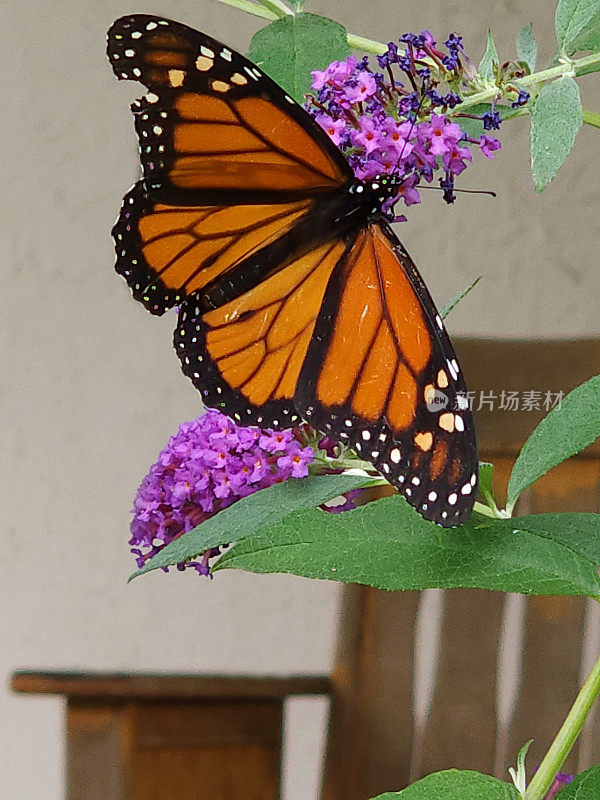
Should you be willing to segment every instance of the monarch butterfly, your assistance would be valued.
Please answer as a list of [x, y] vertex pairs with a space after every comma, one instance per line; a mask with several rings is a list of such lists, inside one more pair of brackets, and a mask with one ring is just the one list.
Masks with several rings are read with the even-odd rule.
[[466, 521], [472, 510], [477, 484], [477, 451], [472, 415], [465, 398], [465, 383], [442, 321], [412, 260], [385, 220], [382, 204], [398, 193], [399, 178], [384, 175], [365, 183], [355, 178], [347, 162], [320, 127], [286, 92], [246, 58], [206, 35], [181, 24], [149, 15], [132, 15], [117, 20], [108, 32], [108, 56], [117, 78], [140, 81], [149, 92], [132, 104], [144, 176], [127, 194], [113, 232], [117, 254], [116, 271], [126, 278], [134, 297], [155, 315], [179, 307], [174, 343], [184, 373], [193, 381], [207, 406], [216, 407], [241, 422], [271, 428], [290, 427], [302, 419], [349, 446], [376, 467], [424, 517], [448, 528]]

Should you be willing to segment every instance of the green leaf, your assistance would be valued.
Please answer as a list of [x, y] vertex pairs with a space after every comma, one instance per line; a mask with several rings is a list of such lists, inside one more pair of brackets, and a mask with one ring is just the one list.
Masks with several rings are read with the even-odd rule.
[[517, 53], [517, 60], [526, 63], [531, 73], [535, 71], [537, 58], [538, 46], [533, 31], [534, 30], [531, 22], [523, 28], [518, 35], [516, 51]]
[[520, 748], [517, 757], [516, 771], [514, 768], [510, 767], [508, 771], [513, 781], [515, 787], [520, 796], [524, 798], [527, 786], [526, 769], [525, 763], [526, 761], [526, 755], [534, 740], [530, 739]]
[[[596, 52], [596, 51], [600, 50], [600, 26], [584, 31], [578, 39], [576, 45], [578, 50], [588, 50]], [[596, 20], [596, 26], [598, 23], [598, 17]]]
[[544, 85], [540, 92], [532, 112], [531, 145], [532, 173], [536, 191], [541, 192], [556, 175], [572, 148], [576, 135], [582, 124], [582, 111], [578, 85], [573, 78], [563, 77], [555, 81]]
[[516, 527], [555, 541], [562, 544], [582, 556], [595, 565], [600, 565], [600, 513], [580, 512], [578, 513], [550, 513], [517, 517], [513, 520]]
[[571, 55], [578, 50], [591, 49], [600, 38], [600, 0], [560, 0], [556, 10], [555, 21], [557, 38], [559, 46], [567, 55]]
[[248, 56], [300, 103], [311, 86], [311, 70], [323, 70], [332, 60], [344, 60], [350, 53], [346, 30], [342, 25], [328, 18], [308, 13], [301, 13], [294, 16], [287, 15], [273, 22], [256, 33], [252, 39]]
[[487, 462], [480, 462], [479, 465], [478, 486], [479, 492], [488, 502], [490, 506], [495, 507], [495, 502], [493, 492], [493, 486], [494, 464]]
[[512, 509], [521, 492], [552, 468], [593, 443], [600, 435], [600, 376], [596, 376], [573, 390], [563, 399], [561, 404], [550, 411], [528, 438], [517, 459], [510, 478], [508, 490], [508, 508]]
[[573, 781], [561, 790], [557, 796], [557, 800], [598, 800], [600, 797], [600, 763], [576, 776]]
[[517, 793], [512, 786], [489, 776], [473, 771], [446, 770], [441, 772], [434, 773], [410, 785], [400, 792], [386, 792], [373, 800], [517, 800]]
[[487, 43], [486, 51], [479, 65], [478, 72], [481, 78], [482, 78], [486, 81], [494, 81], [499, 65], [499, 57], [492, 35], [491, 30], [488, 30]]
[[443, 306], [439, 313], [441, 318], [445, 319], [450, 313], [470, 292], [477, 284], [481, 280], [482, 276], [478, 276], [471, 284]]
[[337, 515], [315, 509], [291, 514], [279, 522], [239, 542], [219, 559], [213, 570], [235, 568], [260, 573], [282, 572], [317, 578], [364, 584], [387, 590], [469, 587], [532, 594], [566, 594], [595, 596], [600, 594], [600, 580], [595, 566], [571, 547], [525, 527], [521, 519], [506, 520], [494, 519], [474, 514], [466, 524], [450, 531], [425, 520], [398, 494]]
[[295, 479], [263, 489], [229, 506], [166, 546], [143, 567], [133, 574], [132, 578], [158, 568], [170, 566], [195, 557], [212, 547], [242, 540], [259, 530], [264, 531], [275, 525], [291, 512], [320, 505], [351, 490], [373, 484], [373, 479], [366, 476], [346, 473], [339, 475], [311, 476], [299, 480]]
[[[461, 128], [470, 138], [477, 139], [484, 133], [490, 133], [485, 131], [481, 119], [473, 119], [469, 117], [462, 117], [459, 112], [454, 118]], [[503, 121], [516, 117], [524, 116], [522, 108], [514, 109], [507, 106], [496, 105], [496, 109]], [[491, 112], [493, 106], [489, 103], [478, 103], [466, 109], [465, 113], [467, 113], [480, 117], [485, 113]]]

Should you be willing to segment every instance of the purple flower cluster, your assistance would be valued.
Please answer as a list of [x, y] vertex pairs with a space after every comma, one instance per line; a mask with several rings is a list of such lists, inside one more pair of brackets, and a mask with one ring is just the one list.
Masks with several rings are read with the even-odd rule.
[[[358, 61], [353, 55], [344, 61], [333, 61], [324, 71], [314, 71], [312, 85], [316, 96], [307, 98], [307, 109], [345, 155], [358, 178], [364, 181], [385, 173], [399, 175], [403, 180], [398, 197], [388, 202], [385, 212], [401, 198], [406, 206], [420, 202], [419, 185], [422, 180], [431, 183], [437, 170], [441, 172], [440, 184], [447, 202], [454, 202], [454, 180], [472, 159], [471, 146], [477, 145], [485, 157], [494, 158], [493, 153], [501, 147], [500, 142], [486, 133], [478, 140], [470, 139], [457, 123], [450, 120], [446, 112], [463, 102], [455, 90], [460, 84], [464, 54], [461, 37], [452, 34], [445, 43], [445, 50], [439, 49], [431, 33], [426, 30], [418, 34], [406, 34], [400, 38], [404, 50], [392, 41], [385, 53], [377, 57], [380, 72], [371, 70], [368, 57]], [[494, 107], [491, 112], [481, 117], [486, 131], [499, 127], [500, 117]], [[401, 82], [393, 69], [403, 73]], [[438, 91], [443, 84], [447, 87], [443, 94]]]
[[554, 782], [551, 787], [545, 799], [546, 800], [553, 800], [558, 793], [563, 787], [572, 782], [574, 776], [566, 773], [559, 772], [556, 776]]
[[[314, 450], [296, 439], [293, 430], [273, 431], [235, 425], [229, 418], [217, 411], [209, 410], [201, 417], [191, 422], [184, 423], [162, 451], [139, 488], [134, 503], [130, 544], [139, 568], [166, 545], [235, 501], [278, 482], [308, 475], [308, 465], [314, 460]], [[200, 560], [178, 565], [179, 570], [191, 565], [201, 574], [209, 574], [209, 558], [219, 554], [219, 547], [206, 552]]]

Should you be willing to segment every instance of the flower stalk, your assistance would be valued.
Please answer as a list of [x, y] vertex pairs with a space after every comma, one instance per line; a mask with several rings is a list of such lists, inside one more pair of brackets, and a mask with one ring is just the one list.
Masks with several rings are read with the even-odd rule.
[[528, 787], [525, 793], [525, 800], [542, 800], [552, 785], [556, 774], [560, 771], [563, 764], [581, 731], [589, 713], [600, 692], [600, 657], [599, 657], [576, 699], [563, 724]]
[[583, 109], [582, 112], [583, 121], [584, 123], [597, 128], [600, 128], [600, 114]]

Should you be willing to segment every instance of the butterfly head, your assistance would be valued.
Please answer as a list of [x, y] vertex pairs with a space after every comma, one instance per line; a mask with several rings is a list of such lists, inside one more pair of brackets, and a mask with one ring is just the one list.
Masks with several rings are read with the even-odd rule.
[[368, 181], [357, 181], [350, 189], [351, 193], [362, 195], [365, 205], [369, 206], [370, 212], [378, 217], [385, 203], [391, 199], [397, 197], [402, 183], [402, 177], [395, 175], [382, 174], [384, 175], [378, 175]]

